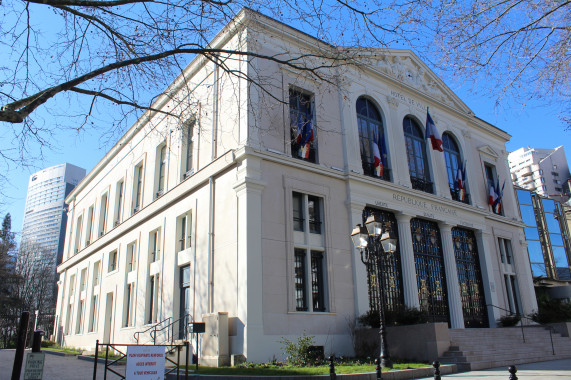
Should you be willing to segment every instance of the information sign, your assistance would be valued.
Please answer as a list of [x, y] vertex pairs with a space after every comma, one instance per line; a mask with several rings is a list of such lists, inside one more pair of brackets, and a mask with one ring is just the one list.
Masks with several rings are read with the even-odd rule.
[[134, 345], [132, 346], [128, 346], [127, 351], [126, 380], [164, 380], [165, 360], [165, 346], [138, 345]]
[[28, 353], [26, 360], [26, 363], [24, 373], [24, 380], [42, 380], [43, 370], [44, 364], [45, 354], [41, 352], [35, 352], [33, 353]]

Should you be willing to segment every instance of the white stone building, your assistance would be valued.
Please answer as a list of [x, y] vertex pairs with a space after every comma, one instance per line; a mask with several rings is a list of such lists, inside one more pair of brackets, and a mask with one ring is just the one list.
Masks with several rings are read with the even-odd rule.
[[[328, 352], [352, 354], [348, 322], [369, 310], [367, 272], [350, 240], [351, 229], [372, 211], [389, 221], [398, 237], [398, 248], [391, 260], [386, 277], [388, 308], [403, 304], [425, 309], [434, 321], [446, 321], [454, 328], [494, 325], [501, 308], [528, 313], [537, 306], [513, 187], [506, 186], [501, 214], [495, 214], [488, 205], [487, 177], [510, 177], [505, 144], [510, 135], [476, 117], [446, 85], [409, 50], [360, 50], [362, 64], [322, 69], [328, 81], [278, 62], [242, 56], [225, 61], [229, 69], [240, 70], [252, 78], [264, 81], [264, 88], [229, 74], [202, 58], [195, 58], [154, 107], [185, 112], [185, 122], [156, 113], [146, 114], [131, 128], [67, 198], [69, 213], [64, 261], [58, 268], [60, 275], [57, 321], [65, 345], [92, 348], [96, 341], [133, 343], [133, 334], [171, 317], [165, 324], [189, 313], [194, 321], [203, 321], [206, 315], [219, 315], [219, 339], [228, 338], [228, 349], [218, 355], [242, 355], [250, 361], [265, 361], [280, 355], [281, 337], [294, 338], [307, 332]], [[244, 10], [210, 42], [214, 48], [234, 49], [267, 55], [296, 56], [303, 53], [332, 56], [340, 51], [294, 29], [252, 11]], [[444, 153], [433, 150], [424, 135], [427, 106], [444, 141]], [[454, 185], [457, 162], [465, 162], [468, 197], [461, 202]], [[386, 146], [385, 167], [382, 174], [374, 170], [373, 142]], [[312, 125], [314, 134], [306, 156], [303, 129]], [[94, 239], [84, 240], [91, 227]], [[204, 348], [212, 337], [206, 331]]]
[[537, 193], [546, 197], [553, 197], [561, 201], [567, 200], [570, 194], [566, 194], [566, 183], [571, 177], [563, 145], [554, 149], [522, 148], [508, 154], [508, 158], [512, 180], [514, 184]]

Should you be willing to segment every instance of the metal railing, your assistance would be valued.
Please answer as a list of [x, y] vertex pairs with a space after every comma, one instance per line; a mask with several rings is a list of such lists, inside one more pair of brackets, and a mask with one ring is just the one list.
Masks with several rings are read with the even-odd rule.
[[[118, 365], [126, 362], [127, 358], [127, 351], [129, 346], [139, 346], [137, 345], [129, 344], [99, 343], [98, 339], [96, 343], [93, 374], [93, 380], [97, 379], [97, 371], [100, 349], [102, 354], [103, 349], [105, 346], [104, 373], [104, 379], [107, 379], [107, 374], [109, 371], [121, 379], [126, 379], [127, 376], [116, 370]], [[164, 371], [164, 375], [176, 373], [176, 378], [180, 380], [181, 372], [181, 351], [185, 348], [184, 378], [188, 380], [189, 350], [189, 342], [182, 344], [174, 344], [156, 345], [165, 347], [165, 352], [172, 353], [176, 350], [176, 361], [172, 359], [165, 354], [165, 364], [171, 364], [173, 368], [165, 367]]]
[[152, 325], [146, 329], [142, 331], [138, 331], [134, 333], [134, 338], [137, 343], [139, 343], [139, 341], [141, 334], [144, 334], [149, 333], [149, 335], [153, 341], [153, 344], [156, 344], [156, 331], [154, 335], [152, 332], [153, 331], [161, 330], [159, 328], [162, 324], [167, 323], [171, 323], [167, 321], [173, 320], [172, 319], [172, 317], [169, 317], [165, 319]]
[[[492, 304], [487, 304], [486, 307], [493, 307], [503, 311], [507, 312], [509, 316], [520, 316], [520, 325], [522, 336], [523, 343], [526, 343], [524, 328], [534, 327], [539, 326], [549, 331], [552, 350], [552, 354], [555, 355], [555, 352], [553, 340], [553, 327], [551, 326], [542, 324], [537, 322], [525, 315], [519, 314]], [[524, 321], [526, 321], [530, 324], [524, 325]], [[533, 325], [530, 323], [532, 321]]]

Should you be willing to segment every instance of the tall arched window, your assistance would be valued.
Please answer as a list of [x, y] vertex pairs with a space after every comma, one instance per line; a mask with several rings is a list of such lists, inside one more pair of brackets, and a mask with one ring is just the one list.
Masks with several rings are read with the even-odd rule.
[[365, 175], [381, 178], [385, 180], [390, 180], [390, 172], [388, 166], [388, 156], [387, 152], [382, 119], [378, 110], [372, 102], [364, 97], [360, 97], [356, 104], [361, 156], [362, 164]]
[[[469, 204], [467, 190], [466, 192], [465, 176], [460, 173], [465, 173], [465, 169], [463, 166], [459, 148], [454, 138], [451, 134], [446, 132], [442, 135], [445, 162], [451, 195], [454, 200], [460, 201]], [[461, 165], [460, 171], [458, 170]]]
[[421, 129], [416, 121], [409, 117], [406, 117], [403, 122], [403, 126], [409, 171], [413, 189], [424, 191], [430, 193], [434, 192], [430, 176], [427, 159], [425, 139]]

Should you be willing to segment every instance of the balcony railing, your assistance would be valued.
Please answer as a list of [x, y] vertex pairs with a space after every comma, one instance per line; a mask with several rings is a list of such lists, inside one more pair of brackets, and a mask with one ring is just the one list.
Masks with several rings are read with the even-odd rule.
[[363, 170], [365, 175], [370, 176], [376, 178], [382, 179], [386, 181], [390, 181], [390, 169], [386, 168], [383, 168], [383, 171], [382, 176], [377, 176], [375, 173], [375, 168], [373, 163], [362, 161]]
[[423, 191], [429, 193], [433, 193], [433, 182], [429, 181], [424, 178], [410, 176], [412, 187], [413, 189]]
[[450, 187], [450, 191], [452, 199], [466, 204], [470, 204], [470, 197], [468, 193], [466, 192], [465, 191], [464, 200], [461, 200], [460, 197], [460, 191], [457, 189], [452, 188], [454, 187]]

